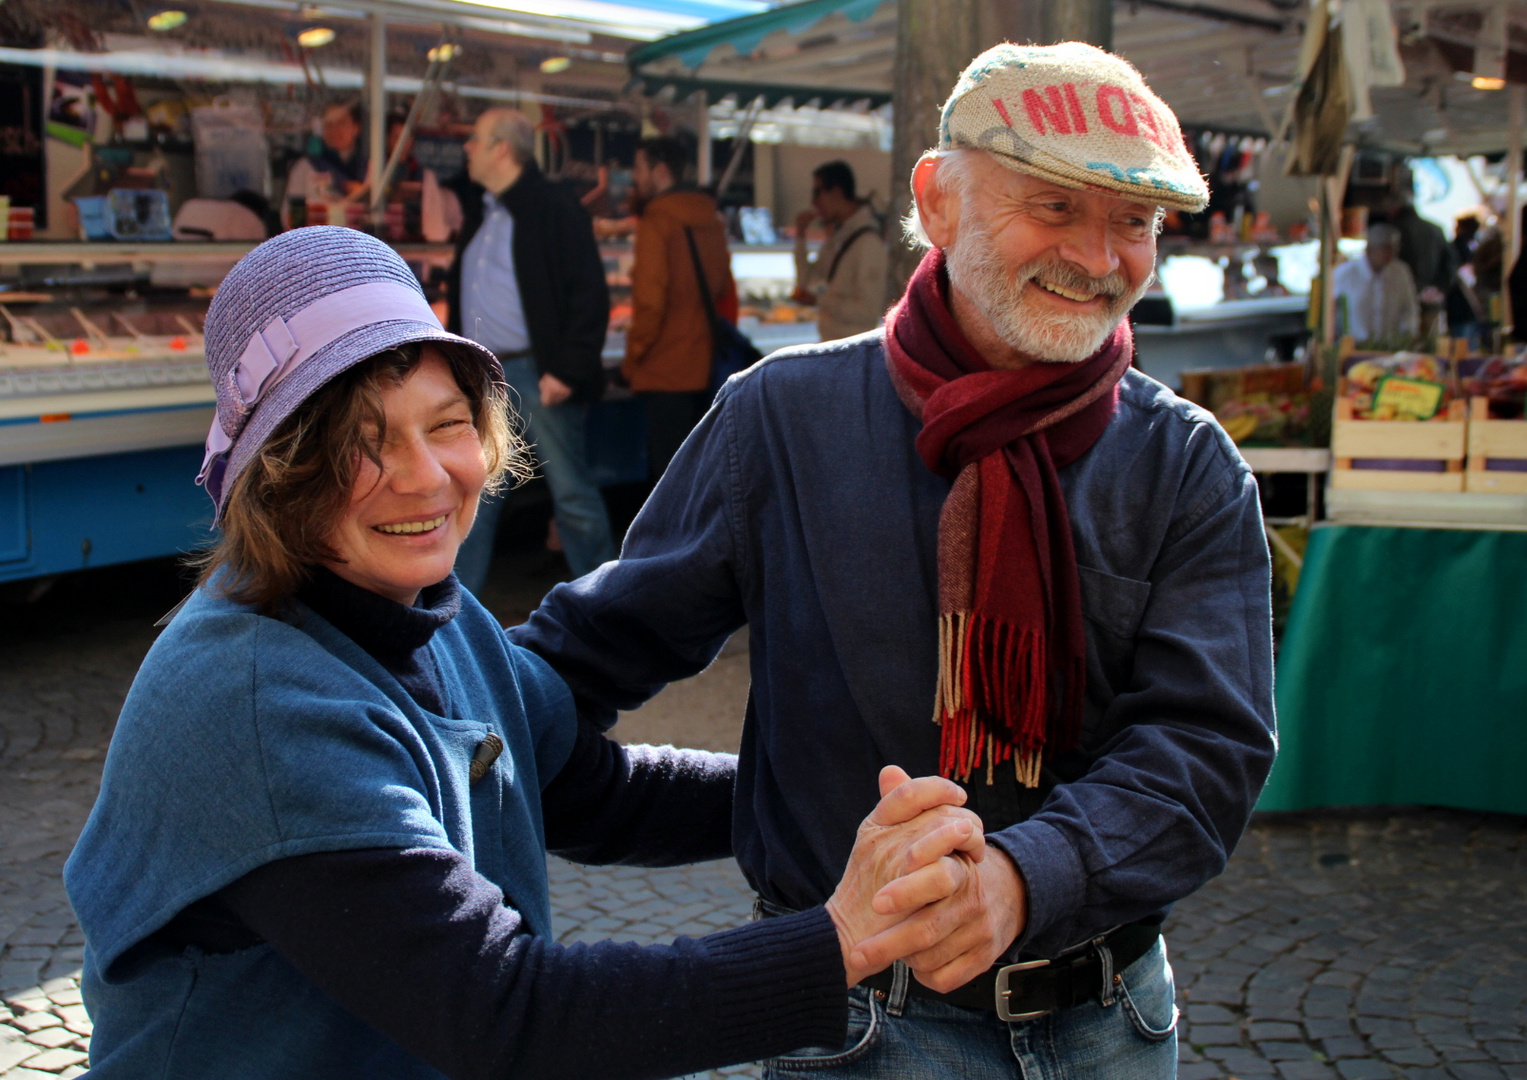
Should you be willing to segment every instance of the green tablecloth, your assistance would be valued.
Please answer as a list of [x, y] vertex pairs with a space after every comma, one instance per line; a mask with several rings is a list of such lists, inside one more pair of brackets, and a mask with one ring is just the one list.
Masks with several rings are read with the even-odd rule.
[[1429, 529], [1330, 526], [1313, 530], [1279, 658], [1277, 690], [1280, 754], [1258, 808], [1266, 811], [1349, 805], [1420, 804], [1527, 814], [1527, 533]]

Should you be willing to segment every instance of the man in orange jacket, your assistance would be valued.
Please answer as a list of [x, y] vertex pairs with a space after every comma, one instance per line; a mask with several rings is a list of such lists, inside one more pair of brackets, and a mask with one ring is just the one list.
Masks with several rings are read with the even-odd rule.
[[636, 150], [632, 178], [641, 209], [635, 237], [632, 296], [633, 310], [622, 371], [629, 384], [647, 402], [649, 473], [655, 482], [711, 402], [710, 382], [713, 341], [689, 243], [691, 235], [704, 270], [705, 285], [719, 314], [734, 321], [737, 313], [736, 289], [730, 270], [726, 232], [712, 194], [681, 184], [688, 155], [681, 143], [669, 136], [645, 139]]

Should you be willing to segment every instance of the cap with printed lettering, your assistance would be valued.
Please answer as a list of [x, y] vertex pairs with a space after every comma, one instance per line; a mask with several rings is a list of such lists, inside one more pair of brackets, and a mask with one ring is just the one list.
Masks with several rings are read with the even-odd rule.
[[1208, 204], [1208, 189], [1170, 108], [1148, 88], [1139, 72], [1126, 60], [1082, 42], [1065, 42], [1049, 46], [997, 45], [975, 58], [962, 74], [942, 110], [939, 149], [966, 147], [986, 150], [1009, 167], [1074, 188], [1096, 190], [1196, 213]]

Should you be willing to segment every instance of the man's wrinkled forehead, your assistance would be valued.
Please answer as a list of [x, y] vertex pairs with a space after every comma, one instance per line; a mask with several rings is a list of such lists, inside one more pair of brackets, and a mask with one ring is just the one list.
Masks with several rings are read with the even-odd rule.
[[982, 163], [982, 182], [977, 188], [1012, 197], [1025, 198], [1041, 198], [1047, 193], [1070, 197], [1081, 195], [1109, 214], [1136, 211], [1157, 220], [1165, 214], [1165, 208], [1160, 204], [1080, 184], [1069, 184], [1029, 172], [1009, 159], [984, 151], [972, 151]]

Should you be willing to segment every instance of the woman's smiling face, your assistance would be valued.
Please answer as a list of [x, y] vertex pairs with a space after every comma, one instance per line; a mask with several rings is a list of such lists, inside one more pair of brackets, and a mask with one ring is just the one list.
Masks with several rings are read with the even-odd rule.
[[454, 378], [448, 363], [434, 347], [424, 346], [420, 363], [400, 384], [384, 385], [381, 396], [386, 425], [385, 437], [377, 446], [382, 467], [363, 457], [347, 509], [326, 540], [342, 560], [326, 564], [335, 574], [365, 589], [410, 606], [421, 589], [445, 579], [452, 570], [458, 549], [472, 526], [488, 470], [485, 452], [473, 419], [471, 403]]

